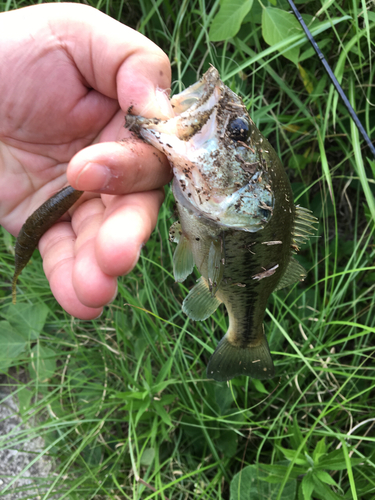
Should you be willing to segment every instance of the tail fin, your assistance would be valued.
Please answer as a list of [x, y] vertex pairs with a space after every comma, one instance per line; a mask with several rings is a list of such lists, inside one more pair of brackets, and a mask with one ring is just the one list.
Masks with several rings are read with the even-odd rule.
[[228, 339], [227, 333], [219, 343], [215, 351], [209, 361], [207, 368], [207, 376], [218, 381], [227, 381], [237, 376], [246, 375], [258, 379], [271, 379], [274, 375], [274, 367], [266, 337], [263, 333], [259, 344], [254, 346], [240, 347], [231, 343]]

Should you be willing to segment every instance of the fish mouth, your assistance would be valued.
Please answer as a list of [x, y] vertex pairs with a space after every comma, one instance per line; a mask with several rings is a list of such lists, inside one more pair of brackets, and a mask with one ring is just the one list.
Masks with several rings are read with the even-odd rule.
[[190, 114], [197, 112], [207, 111], [207, 109], [212, 109], [212, 99], [210, 102], [210, 97], [215, 93], [215, 89], [221, 89], [222, 85], [218, 71], [212, 66], [203, 76], [200, 80], [183, 91], [175, 95], [171, 98], [170, 103], [176, 116], [179, 116], [183, 113], [189, 111]]
[[181, 150], [181, 145], [181, 141], [186, 143], [198, 133], [204, 133], [203, 137], [200, 138], [198, 148], [202, 143], [202, 138], [205, 142], [210, 140], [215, 135], [216, 115], [216, 111], [217, 105], [224, 91], [224, 85], [220, 79], [218, 71], [212, 66], [203, 76], [199, 81], [178, 94], [174, 95], [170, 100], [171, 106], [175, 116], [167, 120], [162, 120], [154, 118], [150, 119], [138, 116], [127, 115], [125, 127], [131, 130], [139, 136], [151, 144], [157, 147], [157, 143], [168, 143], [177, 150]]

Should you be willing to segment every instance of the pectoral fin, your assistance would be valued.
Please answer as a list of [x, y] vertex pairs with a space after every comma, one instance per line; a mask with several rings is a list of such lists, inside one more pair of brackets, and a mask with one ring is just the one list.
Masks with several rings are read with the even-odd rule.
[[207, 282], [204, 277], [200, 277], [197, 283], [184, 300], [182, 306], [183, 312], [192, 319], [196, 321], [202, 321], [206, 319], [216, 311], [221, 302], [219, 299], [212, 295]]
[[218, 381], [226, 381], [238, 376], [244, 375], [259, 379], [271, 379], [274, 375], [274, 367], [267, 341], [266, 336], [262, 333], [258, 344], [241, 347], [230, 342], [228, 334], [223, 337], [209, 361], [207, 369], [207, 377], [212, 378]]
[[177, 247], [174, 253], [173, 260], [173, 269], [174, 277], [176, 282], [182, 282], [192, 273], [194, 266], [194, 261], [190, 242], [188, 238], [182, 233], [180, 223], [176, 221], [171, 227], [169, 233], [169, 238], [171, 242], [177, 243]]
[[170, 242], [178, 244], [177, 243], [179, 242], [181, 234], [182, 234], [181, 225], [179, 221], [175, 221], [171, 226], [169, 230], [169, 238]]

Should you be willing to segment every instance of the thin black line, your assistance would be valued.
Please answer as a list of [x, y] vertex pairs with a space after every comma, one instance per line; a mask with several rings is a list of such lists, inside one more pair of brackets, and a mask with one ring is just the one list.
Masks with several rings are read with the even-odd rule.
[[322, 63], [336, 90], [340, 96], [344, 103], [351, 117], [371, 151], [375, 159], [375, 148], [367, 134], [358, 117], [351, 105], [345, 93], [341, 87], [329, 65], [326, 60], [323, 54], [320, 50], [311, 33], [302, 18], [301, 15], [294, 4], [292, 0], [288, 0], [290, 6], [292, 10], [303, 29], [307, 37], [314, 49]]

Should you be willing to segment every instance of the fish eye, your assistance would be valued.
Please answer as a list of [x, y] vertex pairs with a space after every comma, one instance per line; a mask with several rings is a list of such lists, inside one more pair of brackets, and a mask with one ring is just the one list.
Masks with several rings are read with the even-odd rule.
[[248, 121], [242, 118], [237, 118], [231, 121], [230, 121], [227, 127], [227, 131], [228, 135], [232, 140], [237, 141], [241, 141], [245, 142], [248, 138], [250, 134], [250, 125]]

